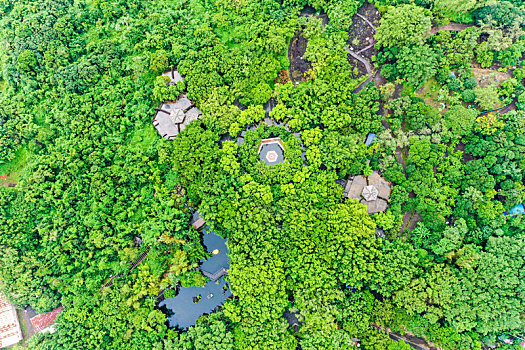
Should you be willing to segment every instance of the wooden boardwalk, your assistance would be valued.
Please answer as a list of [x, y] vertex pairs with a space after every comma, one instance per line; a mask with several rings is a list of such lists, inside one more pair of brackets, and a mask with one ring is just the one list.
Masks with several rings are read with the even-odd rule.
[[[129, 272], [128, 273], [139, 265], [147, 256], [150, 250], [150, 247], [147, 247], [145, 251], [136, 259], [134, 263], [132, 263], [130, 267], [127, 272]], [[121, 273], [111, 277], [109, 281], [105, 284], [104, 283], [103, 288], [109, 287], [113, 285], [114, 281], [113, 283], [114, 278], [119, 277], [124, 275], [124, 273]]]
[[215, 281], [222, 277], [223, 276], [228, 274], [226, 269], [224, 267], [222, 268], [213, 274], [210, 273], [201, 269], [202, 274], [210, 279], [210, 280]]

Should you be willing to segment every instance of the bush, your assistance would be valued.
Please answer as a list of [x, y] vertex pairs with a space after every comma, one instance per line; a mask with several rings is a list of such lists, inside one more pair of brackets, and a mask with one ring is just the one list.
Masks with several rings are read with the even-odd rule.
[[163, 295], [165, 296], [163, 297], [167, 299], [175, 297], [177, 293], [176, 290], [177, 289], [172, 289], [170, 288], [165, 290]]
[[453, 77], [451, 77], [447, 85], [449, 89], [449, 90], [457, 92], [461, 91], [462, 88], [461, 83], [457, 78]]
[[404, 77], [410, 85], [417, 87], [421, 86], [428, 79], [435, 75], [436, 71], [435, 66], [437, 62], [437, 56], [434, 50], [429, 45], [419, 45], [421, 46], [407, 47], [403, 47], [398, 56], [397, 67], [400, 75]]
[[385, 78], [388, 81], [392, 81], [396, 79], [398, 75], [398, 72], [395, 64], [384, 64], [381, 69], [381, 73]]
[[523, 16], [523, 12], [521, 9], [517, 8], [511, 3], [507, 1], [500, 1], [502, 2], [497, 2], [493, 5], [484, 7], [475, 11], [474, 12], [474, 17], [478, 23], [486, 21], [489, 18], [494, 21], [497, 26], [511, 27], [514, 22], [519, 19]]
[[488, 44], [485, 40], [485, 42], [481, 43], [476, 50], [476, 59], [481, 66], [483, 68], [487, 68], [491, 66], [494, 60], [494, 53], [488, 49]]
[[431, 28], [431, 18], [428, 10], [422, 8], [411, 4], [407, 4], [394, 7], [389, 7], [386, 13], [381, 20], [381, 24], [378, 29], [375, 37], [379, 45], [386, 47], [394, 47], [392, 46], [402, 47], [406, 45], [422, 44]]
[[516, 89], [518, 85], [518, 83], [516, 79], [512, 78], [505, 80], [498, 89], [498, 92], [500, 96], [508, 97], [512, 96]]
[[441, 84], [446, 84], [448, 79], [450, 76], [450, 71], [449, 67], [442, 67], [444, 68], [439, 68], [437, 71], [436, 78], [437, 82]]
[[472, 89], [476, 87], [477, 85], [477, 80], [473, 77], [466, 77], [463, 82], [465, 89]]
[[518, 42], [506, 49], [499, 52], [498, 55], [498, 60], [505, 66], [515, 66], [520, 58], [522, 57], [522, 52], [524, 51], [524, 47]]
[[520, 68], [516, 68], [513, 72], [513, 76], [520, 81], [524, 79], [522, 78], [525, 78], [525, 68], [521, 67]]
[[184, 287], [189, 287], [194, 286], [198, 287], [203, 286], [206, 282], [205, 278], [204, 277], [200, 271], [196, 270], [190, 270], [181, 275], [180, 278], [181, 285]]
[[524, 92], [519, 95], [517, 103], [517, 107], [521, 110], [525, 110], [525, 92]]
[[479, 104], [480, 109], [485, 110], [490, 110], [496, 107], [499, 102], [499, 98], [497, 92], [492, 86], [488, 86], [484, 88], [478, 88], [474, 89], [476, 96], [475, 102]]
[[462, 98], [464, 102], [471, 103], [475, 101], [476, 95], [474, 91], [475, 90], [469, 89], [462, 91]]
[[163, 72], [169, 68], [168, 55], [168, 53], [164, 50], [158, 50], [151, 54], [150, 59], [150, 64], [149, 66], [150, 70], [157, 74], [163, 73]]

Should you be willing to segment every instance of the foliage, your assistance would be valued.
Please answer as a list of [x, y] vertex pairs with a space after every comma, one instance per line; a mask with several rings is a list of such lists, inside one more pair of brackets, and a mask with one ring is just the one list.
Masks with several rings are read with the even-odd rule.
[[[375, 2], [382, 15], [370, 61], [390, 83], [383, 84], [380, 75], [364, 86], [349, 73], [354, 69], [346, 51], [350, 21], [363, 1], [182, 1], [170, 2], [30, 1], [3, 1], [0, 25], [2, 78], [0, 82], [0, 292], [19, 308], [29, 305], [41, 312], [63, 305], [54, 333], [35, 336], [28, 345], [32, 349], [301, 349], [353, 349], [358, 341], [364, 349], [405, 349], [407, 344], [391, 340], [385, 330], [414, 333], [445, 349], [481, 349], [480, 338], [490, 344], [500, 333], [523, 330], [524, 218], [504, 216], [503, 212], [525, 201], [525, 124], [522, 110], [499, 115], [480, 112], [517, 99], [518, 109], [525, 105], [521, 83], [525, 75], [520, 67], [497, 88], [476, 81], [472, 65], [475, 58], [482, 67], [518, 64], [524, 51], [522, 2], [383, 0]], [[192, 211], [197, 208], [214, 231], [227, 238], [231, 264], [228, 279], [234, 298], [187, 330], [167, 329], [166, 316], [156, 306], [159, 291], [172, 298], [178, 286], [201, 286], [207, 282], [196, 266], [206, 255], [198, 232], [188, 224]], [[393, 186], [387, 211], [370, 215], [358, 200], [344, 197], [343, 180], [378, 169]], [[163, 140], [150, 123], [159, 102], [176, 99], [184, 92], [202, 112], [201, 119], [186, 126], [174, 140]], [[312, 65], [308, 81], [293, 84], [284, 78], [288, 65], [288, 42], [300, 30], [308, 42], [304, 56]], [[285, 162], [269, 167], [259, 160], [258, 145], [269, 137], [279, 137], [284, 145]], [[452, 20], [473, 21], [479, 24], [460, 31], [441, 31], [429, 37], [433, 18], [437, 25]], [[306, 5], [329, 15], [330, 22], [297, 15]], [[161, 74], [174, 66], [185, 78], [174, 86]], [[289, 310], [300, 322], [292, 328], [283, 316]], [[367, 133], [379, 134], [371, 147], [364, 144]], [[386, 237], [376, 237], [375, 228], [384, 229]]]
[[482, 110], [490, 110], [494, 108], [498, 105], [499, 101], [499, 97], [495, 89], [491, 85], [483, 88], [479, 87], [475, 88], [474, 91], [476, 95], [476, 102]]
[[379, 46], [389, 47], [421, 44], [430, 30], [431, 26], [431, 18], [428, 11], [415, 5], [409, 4], [399, 5], [401, 6], [390, 7], [381, 19], [381, 24], [377, 31], [375, 37]]
[[407, 79], [408, 83], [416, 87], [421, 86], [425, 81], [434, 76], [436, 72], [435, 68], [437, 61], [437, 55], [429, 46], [423, 45], [410, 47], [405, 46], [401, 49], [397, 57], [397, 67], [401, 76]]
[[495, 133], [498, 129], [504, 126], [504, 123], [499, 119], [497, 114], [487, 113], [476, 118], [476, 130], [480, 132], [485, 135], [491, 135]]

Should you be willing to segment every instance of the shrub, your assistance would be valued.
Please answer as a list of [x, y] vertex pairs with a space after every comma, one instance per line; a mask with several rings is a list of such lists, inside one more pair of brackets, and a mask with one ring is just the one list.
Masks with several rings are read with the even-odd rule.
[[398, 72], [395, 64], [384, 64], [381, 69], [381, 74], [384, 76], [386, 80], [391, 81], [395, 80], [397, 78], [398, 74]]
[[408, 45], [420, 44], [424, 41], [427, 34], [431, 28], [431, 18], [428, 10], [422, 8], [411, 4], [406, 4], [394, 7], [389, 7], [386, 13], [381, 20], [381, 24], [378, 29], [375, 37], [379, 45], [386, 47], [392, 47], [394, 46], [401, 47]]
[[444, 68], [440, 68], [437, 70], [436, 79], [438, 83], [443, 84], [447, 83], [447, 81], [450, 75], [450, 71], [449, 67], [442, 67]]
[[462, 91], [462, 98], [464, 102], [471, 103], [475, 101], [476, 95], [474, 91], [475, 90], [469, 89]]
[[484, 88], [479, 88], [479, 87], [474, 90], [476, 95], [476, 102], [482, 110], [489, 110], [495, 108], [499, 102], [499, 98], [497, 92], [492, 86], [488, 86]]
[[461, 91], [462, 88], [461, 83], [457, 78], [453, 77], [451, 77], [447, 85], [449, 89], [449, 90], [457, 92]]
[[477, 85], [477, 80], [473, 77], [468, 77], [464, 79], [463, 82], [465, 89], [472, 89], [476, 87]]

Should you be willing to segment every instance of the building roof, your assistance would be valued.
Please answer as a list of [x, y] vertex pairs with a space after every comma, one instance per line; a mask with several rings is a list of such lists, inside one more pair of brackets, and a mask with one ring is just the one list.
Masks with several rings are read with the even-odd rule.
[[31, 322], [36, 332], [40, 332], [45, 330], [52, 326], [55, 323], [58, 316], [64, 309], [63, 306], [59, 306], [50, 312], [39, 314], [30, 319]]
[[22, 338], [22, 334], [16, 311], [13, 305], [9, 304], [5, 298], [0, 295], [0, 348], [8, 347], [18, 343]]
[[372, 185], [377, 188], [378, 193], [378, 197], [385, 198], [383, 199], [388, 199], [391, 193], [391, 184], [383, 178], [376, 172], [373, 172], [368, 178], [368, 185]]
[[193, 106], [192, 101], [187, 98], [185, 94], [183, 94], [175, 101], [167, 101], [160, 105], [152, 122], [154, 126], [162, 137], [170, 140], [176, 137], [181, 132], [182, 132], [189, 123], [200, 118], [201, 114], [200, 110]]
[[509, 215], [513, 216], [523, 214], [525, 213], [525, 208], [523, 204], [519, 204], [511, 209], [508, 213], [506, 212], [503, 214], [508, 215]]
[[367, 201], [372, 201], [377, 200], [378, 196], [378, 191], [376, 187], [372, 185], [367, 185], [369, 186], [365, 186], [362, 192], [362, 194], [363, 198]]
[[280, 138], [271, 138], [262, 140], [258, 147], [259, 156], [261, 161], [265, 162], [266, 165], [274, 165], [282, 163], [285, 159], [284, 154], [284, 146]]
[[372, 214], [386, 210], [388, 206], [388, 200], [391, 193], [391, 184], [383, 178], [376, 172], [373, 172], [370, 176], [366, 177], [362, 175], [355, 176], [348, 180], [344, 191], [345, 197], [360, 200], [362, 204], [366, 205], [368, 214]]
[[183, 81], [183, 79], [179, 72], [177, 70], [171, 69], [173, 70], [168, 71], [163, 74], [163, 76], [168, 76], [166, 77], [170, 78], [170, 85], [174, 85], [178, 83], [179, 81]]
[[213, 232], [205, 233], [207, 232], [203, 231], [203, 242], [208, 252], [213, 254], [205, 260], [201, 259], [200, 269], [204, 275], [213, 280], [216, 280], [226, 273], [230, 266], [230, 262], [228, 254], [229, 250], [226, 244], [227, 240], [219, 236]]
[[377, 135], [373, 133], [369, 133], [367, 136], [366, 140], [365, 141], [365, 145], [367, 146], [371, 145], [376, 138], [377, 138]]

